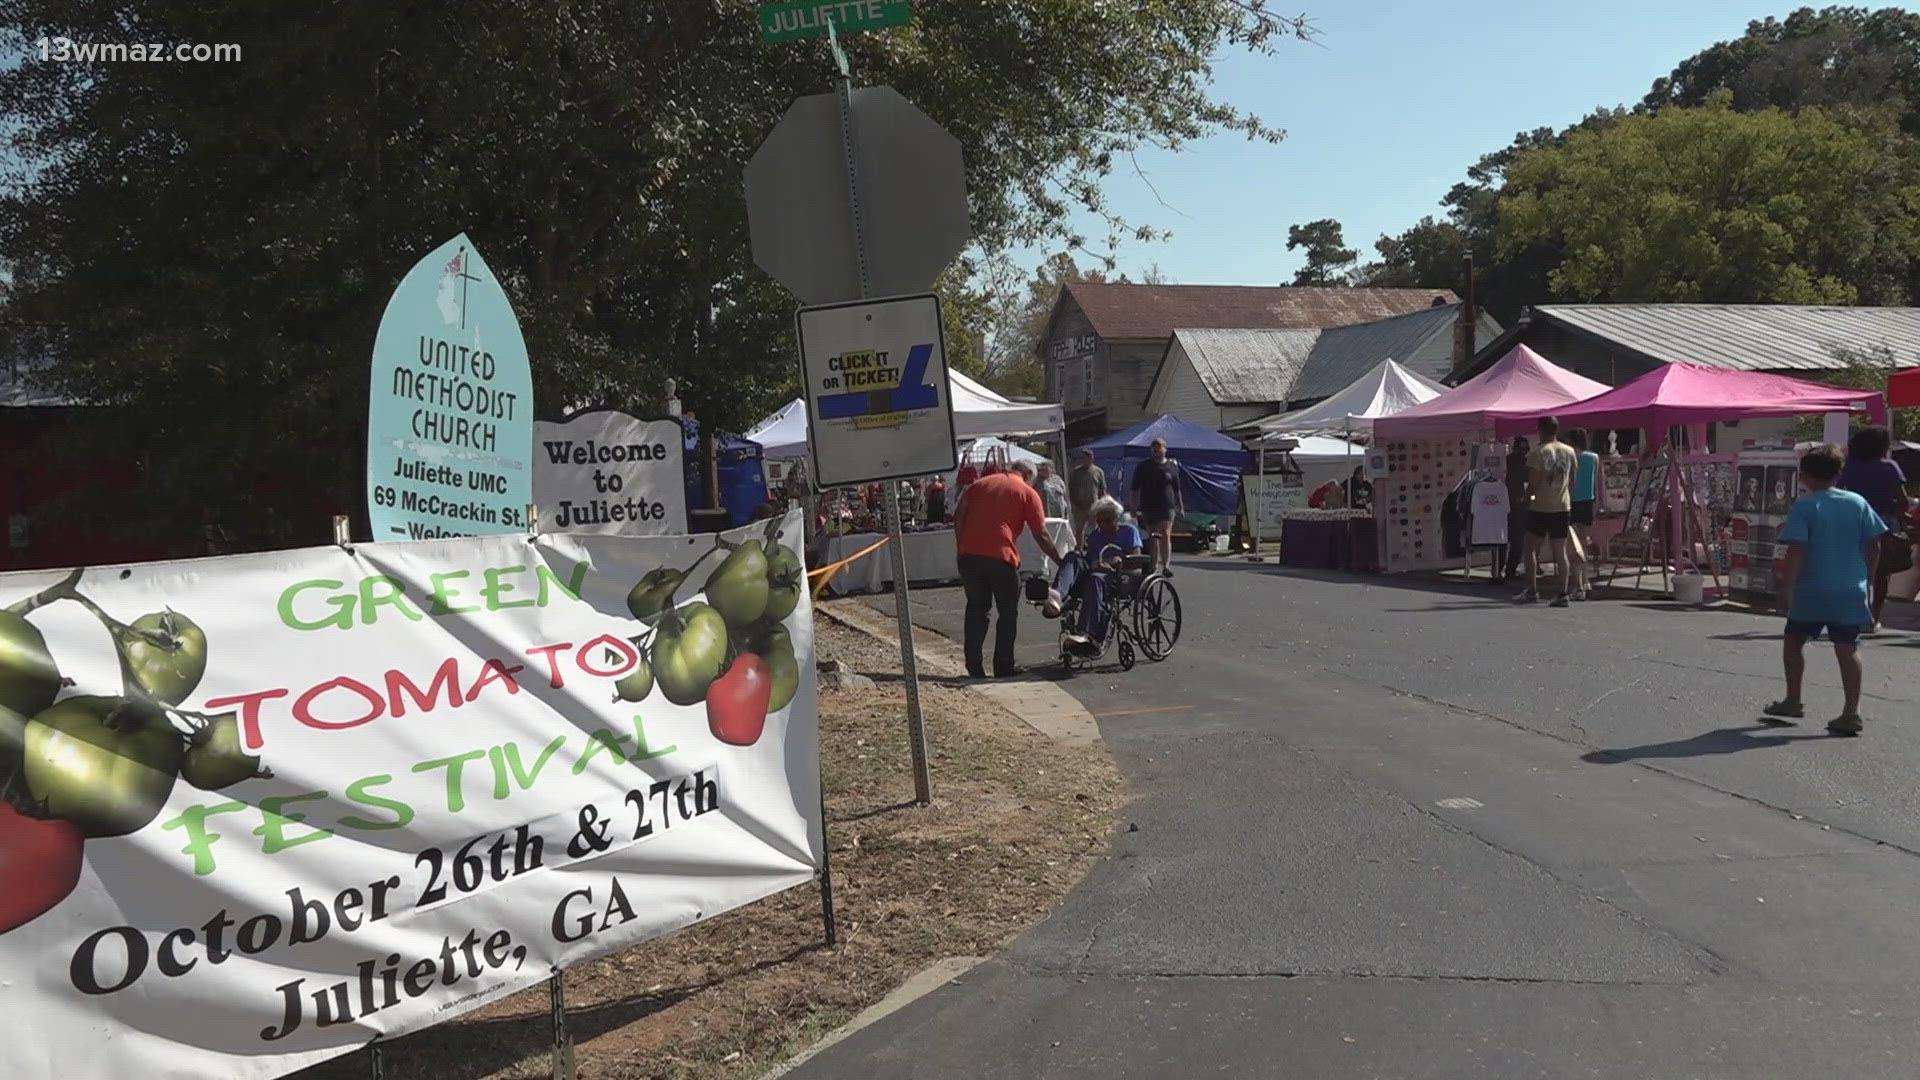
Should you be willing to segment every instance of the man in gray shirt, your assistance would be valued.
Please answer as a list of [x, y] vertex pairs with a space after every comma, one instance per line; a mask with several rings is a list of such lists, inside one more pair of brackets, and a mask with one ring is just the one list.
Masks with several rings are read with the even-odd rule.
[[1107, 494], [1107, 485], [1104, 471], [1093, 463], [1093, 453], [1083, 449], [1076, 453], [1077, 463], [1071, 472], [1067, 485], [1072, 530], [1076, 546], [1082, 542], [1091, 518], [1091, 508], [1096, 501]]

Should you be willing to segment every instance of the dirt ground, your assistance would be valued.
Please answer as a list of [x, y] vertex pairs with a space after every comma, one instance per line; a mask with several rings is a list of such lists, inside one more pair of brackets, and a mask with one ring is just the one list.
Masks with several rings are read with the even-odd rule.
[[[914, 808], [896, 649], [821, 618], [817, 652], [876, 678], [874, 689], [821, 693], [822, 756], [839, 946], [825, 949], [818, 888], [803, 887], [568, 972], [566, 988], [579, 1077], [590, 1078], [751, 1078], [797, 1053], [937, 958], [988, 955], [1048, 912], [1106, 847], [1119, 797], [1119, 778], [1104, 750], [1063, 748], [967, 689], [922, 678], [934, 796], [932, 807]], [[544, 985], [388, 1046], [386, 1075], [404, 1080], [500, 1080], [550, 1077], [548, 993]], [[300, 1074], [310, 1080], [367, 1077], [367, 1057], [357, 1053]]]

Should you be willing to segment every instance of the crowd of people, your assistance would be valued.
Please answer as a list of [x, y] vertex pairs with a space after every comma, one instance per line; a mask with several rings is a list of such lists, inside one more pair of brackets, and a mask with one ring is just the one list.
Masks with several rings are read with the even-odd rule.
[[[1856, 430], [1845, 452], [1832, 445], [1815, 446], [1801, 456], [1798, 473], [1802, 493], [1792, 505], [1776, 539], [1786, 548], [1785, 569], [1778, 582], [1779, 606], [1786, 619], [1782, 655], [1785, 696], [1764, 706], [1763, 715], [1786, 724], [1806, 716], [1802, 695], [1806, 644], [1823, 636], [1832, 644], [1842, 683], [1842, 710], [1826, 727], [1833, 734], [1852, 736], [1862, 733], [1860, 637], [1878, 633], [1892, 574], [1913, 566], [1912, 542], [1907, 527], [1913, 504], [1906, 493], [1904, 472], [1889, 457], [1892, 437], [1884, 426]], [[1599, 463], [1580, 431], [1571, 432], [1563, 442], [1556, 419], [1548, 417], [1537, 422], [1537, 446], [1516, 438], [1509, 453], [1507, 481], [1518, 542], [1525, 556], [1526, 587], [1515, 599], [1530, 604], [1541, 597], [1541, 559], [1544, 551], [1555, 567], [1553, 607], [1586, 597]], [[1520, 561], [1509, 557], [1510, 572]]]

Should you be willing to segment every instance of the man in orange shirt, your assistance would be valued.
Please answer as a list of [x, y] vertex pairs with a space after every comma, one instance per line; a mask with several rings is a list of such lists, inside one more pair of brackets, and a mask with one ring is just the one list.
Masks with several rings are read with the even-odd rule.
[[1018, 540], [1022, 530], [1030, 528], [1041, 551], [1058, 563], [1063, 557], [1047, 533], [1042, 500], [1032, 485], [1032, 465], [1018, 461], [1009, 470], [980, 478], [962, 491], [955, 513], [958, 565], [966, 597], [964, 640], [966, 667], [971, 677], [984, 678], [983, 652], [990, 608], [997, 608], [998, 618], [993, 675], [1004, 678], [1016, 674], [1014, 655], [1020, 594]]

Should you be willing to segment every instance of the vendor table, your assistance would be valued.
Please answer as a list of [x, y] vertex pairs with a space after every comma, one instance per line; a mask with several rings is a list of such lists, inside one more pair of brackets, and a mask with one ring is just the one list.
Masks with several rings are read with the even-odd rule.
[[1374, 571], [1378, 569], [1376, 524], [1367, 511], [1324, 511], [1300, 510], [1289, 512], [1282, 523], [1278, 562], [1283, 565], [1314, 569]]
[[[909, 532], [903, 534], [905, 562], [910, 585], [948, 583], [958, 580], [956, 540], [952, 528]], [[884, 547], [841, 569], [828, 585], [828, 592], [834, 595], [883, 592], [893, 584], [891, 557]], [[856, 554], [885, 538], [881, 533], [853, 533], [830, 538], [822, 565], [829, 565]], [[1023, 530], [1018, 542], [1022, 571], [1040, 571], [1050, 579], [1056, 566], [1041, 553], [1030, 532]], [[1063, 552], [1072, 548], [1071, 528], [1067, 519], [1051, 518], [1046, 521], [1049, 536]]]

